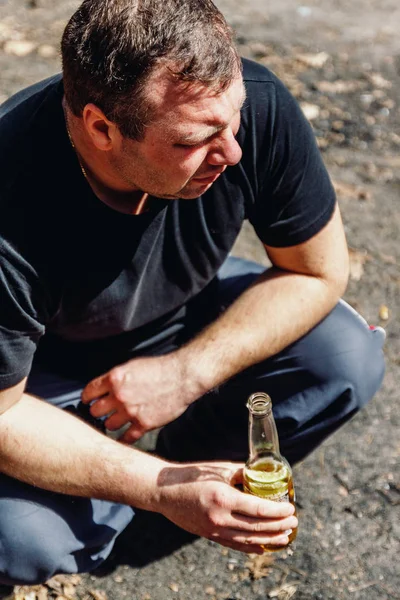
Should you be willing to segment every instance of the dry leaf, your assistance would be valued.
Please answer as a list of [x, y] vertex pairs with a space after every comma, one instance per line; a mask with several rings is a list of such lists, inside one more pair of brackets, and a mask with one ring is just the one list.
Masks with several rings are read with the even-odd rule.
[[46, 587], [45, 586], [41, 586], [39, 591], [37, 593], [37, 600], [47, 600], [48, 598], [48, 591]]
[[104, 591], [94, 590], [90, 589], [92, 590], [88, 590], [90, 595], [91, 596], [93, 600], [107, 600], [107, 595]]
[[47, 587], [59, 593], [63, 592], [62, 591], [62, 586], [65, 581], [62, 576], [58, 575], [53, 577], [46, 582]]
[[306, 65], [313, 68], [321, 68], [327, 61], [329, 59], [329, 55], [325, 52], [320, 52], [316, 54], [312, 54], [308, 53], [296, 55], [296, 59]]
[[26, 56], [32, 52], [35, 48], [35, 44], [27, 40], [8, 40], [4, 45], [3, 49], [6, 54], [14, 55], [20, 57]]
[[176, 583], [171, 583], [170, 582], [169, 587], [173, 592], [178, 592], [179, 590], [179, 585]]
[[350, 278], [355, 281], [359, 281], [363, 275], [364, 269], [364, 264], [371, 259], [370, 255], [365, 251], [360, 251], [349, 247], [348, 252], [349, 252], [350, 272]]
[[76, 597], [76, 586], [71, 584], [72, 583], [67, 583], [63, 585], [63, 592], [64, 596], [70, 600], [74, 600]]
[[278, 598], [278, 600], [288, 600], [293, 597], [296, 592], [297, 587], [291, 584], [286, 584], [269, 592], [268, 597], [271, 598]]
[[307, 119], [310, 120], [316, 119], [319, 115], [320, 113], [320, 109], [318, 105], [317, 105], [304, 102], [300, 104], [302, 110]]
[[385, 321], [389, 319], [389, 308], [385, 305], [381, 305], [379, 311], [379, 317], [380, 319]]
[[251, 578], [255, 580], [268, 576], [271, 564], [274, 562], [274, 557], [269, 554], [265, 554], [261, 555], [256, 555], [249, 560], [245, 565], [249, 570]]
[[36, 585], [34, 586], [16, 586], [14, 589], [14, 594], [10, 597], [14, 600], [47, 600], [48, 596], [48, 592], [47, 588], [41, 585]]
[[36, 596], [35, 592], [29, 591], [29, 588], [26, 586], [18, 586], [14, 589], [14, 593], [13, 600], [36, 600]]

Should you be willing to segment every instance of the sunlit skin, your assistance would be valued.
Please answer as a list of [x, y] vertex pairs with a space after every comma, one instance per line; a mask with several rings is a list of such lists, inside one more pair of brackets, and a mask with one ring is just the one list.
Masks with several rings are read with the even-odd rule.
[[87, 172], [89, 183], [101, 199], [121, 212], [132, 212], [144, 192], [160, 198], [173, 199], [179, 198], [192, 199], [204, 193], [227, 167], [237, 164], [243, 153], [235, 138], [240, 124], [240, 110], [245, 99], [245, 92], [242, 77], [238, 76], [225, 91], [219, 92], [197, 84], [184, 84], [172, 80], [163, 69], [155, 75], [149, 85], [154, 112], [152, 122], [146, 127], [144, 140], [137, 141], [123, 137], [118, 128], [93, 104], [86, 105], [81, 120], [75, 117], [67, 110], [68, 122], [77, 152]]

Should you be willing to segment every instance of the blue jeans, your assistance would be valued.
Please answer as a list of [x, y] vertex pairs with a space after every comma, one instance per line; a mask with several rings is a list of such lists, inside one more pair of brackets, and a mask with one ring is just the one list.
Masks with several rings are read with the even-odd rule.
[[[247, 456], [247, 397], [255, 391], [266, 391], [271, 396], [283, 454], [292, 463], [300, 460], [351, 417], [372, 398], [382, 382], [384, 370], [383, 351], [384, 334], [380, 329], [371, 330], [363, 319], [344, 302], [340, 302], [328, 316], [309, 333], [273, 357], [248, 369], [197, 401], [179, 418], [165, 427], [158, 437], [157, 452], [169, 459], [180, 461], [211, 459], [245, 460]], [[0, 584], [32, 584], [42, 582], [59, 572], [68, 573], [85, 572], [94, 569], [109, 555], [116, 538], [130, 522], [134, 514], [131, 507], [104, 501], [66, 496], [32, 487], [0, 474]], [[230, 257], [222, 267], [215, 282], [187, 308], [177, 329], [177, 343], [192, 336], [243, 292], [263, 270], [261, 266], [251, 262]], [[74, 411], [83, 418], [91, 419], [79, 400], [85, 382], [63, 379], [53, 374], [33, 369], [26, 390], [61, 408]]]

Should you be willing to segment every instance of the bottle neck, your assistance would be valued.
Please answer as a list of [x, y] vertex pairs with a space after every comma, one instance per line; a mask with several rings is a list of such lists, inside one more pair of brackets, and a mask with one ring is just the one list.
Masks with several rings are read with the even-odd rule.
[[249, 458], [252, 460], [262, 455], [273, 454], [279, 456], [280, 454], [278, 434], [273, 415], [271, 402], [269, 400], [269, 405], [263, 410], [254, 410], [248, 403], [249, 411]]

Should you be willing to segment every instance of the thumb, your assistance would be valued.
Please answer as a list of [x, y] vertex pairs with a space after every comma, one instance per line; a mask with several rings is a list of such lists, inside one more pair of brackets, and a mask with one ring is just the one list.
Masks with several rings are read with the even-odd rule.
[[238, 486], [243, 485], [244, 481], [244, 464], [239, 467], [236, 465], [233, 472], [230, 483], [233, 486]]
[[138, 424], [134, 424], [129, 427], [123, 434], [119, 439], [120, 442], [128, 444], [132, 444], [139, 440], [144, 434], [145, 430]]

